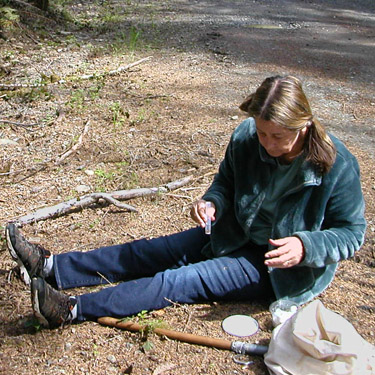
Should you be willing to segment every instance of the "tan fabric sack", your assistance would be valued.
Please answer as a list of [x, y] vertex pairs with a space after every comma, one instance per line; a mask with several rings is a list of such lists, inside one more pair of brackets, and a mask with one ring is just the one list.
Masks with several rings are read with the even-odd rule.
[[299, 310], [289, 319], [274, 329], [268, 351], [265, 355], [265, 362], [271, 375], [321, 375], [375, 375], [375, 347], [363, 339], [349, 322], [339, 315], [324, 307], [320, 300], [315, 300]]

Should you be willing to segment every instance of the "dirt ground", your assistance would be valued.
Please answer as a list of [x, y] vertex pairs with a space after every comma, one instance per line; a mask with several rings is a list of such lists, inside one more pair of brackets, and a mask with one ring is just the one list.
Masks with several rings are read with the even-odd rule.
[[[375, 147], [375, 80], [375, 4], [373, 0], [247, 1], [187, 1], [183, 0], [143, 1], [51, 1], [51, 12], [44, 13], [23, 4], [18, 9], [21, 18], [12, 31], [4, 31], [0, 40], [0, 226], [43, 208], [89, 193], [158, 186], [189, 176], [193, 179], [180, 189], [126, 201], [139, 211], [133, 214], [112, 205], [97, 205], [71, 214], [26, 225], [22, 229], [28, 238], [57, 253], [73, 250], [82, 251], [144, 237], [149, 238], [186, 229], [193, 225], [189, 217], [189, 205], [204, 193], [216, 172], [231, 133], [244, 117], [237, 108], [241, 100], [268, 76], [276, 74], [294, 74], [302, 79], [315, 114], [331, 132], [342, 139], [360, 162], [368, 225], [365, 244], [355, 258], [341, 263], [334, 283], [318, 298], [329, 308], [348, 319], [364, 339], [375, 345], [374, 253], [375, 237]], [[38, 330], [32, 318], [29, 289], [19, 280], [1, 234], [0, 267], [0, 374], [30, 374], [268, 374], [261, 357], [253, 357], [254, 364], [246, 368], [234, 363], [232, 352], [181, 343], [156, 336], [121, 331], [91, 322], [54, 330]], [[159, 323], [176, 330], [233, 341], [237, 339], [223, 332], [220, 322], [230, 314], [249, 314], [259, 321], [260, 331], [242, 341], [268, 344], [273, 329], [267, 303], [215, 303], [190, 306], [175, 304], [161, 311], [138, 314], [135, 320]], [[120, 69], [144, 58], [149, 58], [128, 69]], [[89, 290], [69, 290], [72, 296]]]

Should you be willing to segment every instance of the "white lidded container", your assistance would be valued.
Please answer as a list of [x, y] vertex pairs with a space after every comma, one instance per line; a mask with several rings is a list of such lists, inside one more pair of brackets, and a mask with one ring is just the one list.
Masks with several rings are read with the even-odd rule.
[[292, 301], [285, 299], [279, 299], [271, 304], [269, 308], [270, 311], [272, 315], [272, 320], [274, 328], [275, 327], [283, 323], [296, 313], [298, 309], [298, 304], [293, 301]]

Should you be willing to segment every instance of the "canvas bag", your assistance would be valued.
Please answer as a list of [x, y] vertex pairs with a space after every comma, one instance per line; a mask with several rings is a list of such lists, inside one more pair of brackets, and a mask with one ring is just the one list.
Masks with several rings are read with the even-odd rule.
[[271, 375], [375, 375], [375, 347], [363, 339], [349, 322], [339, 315], [324, 307], [321, 301], [315, 300], [299, 310], [290, 318], [274, 329], [268, 351], [264, 356], [266, 365]]

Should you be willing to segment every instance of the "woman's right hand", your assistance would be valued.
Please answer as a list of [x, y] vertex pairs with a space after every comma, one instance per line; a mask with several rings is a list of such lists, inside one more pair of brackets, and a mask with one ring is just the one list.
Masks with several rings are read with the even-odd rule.
[[203, 228], [205, 227], [207, 219], [207, 215], [212, 219], [211, 220], [211, 221], [215, 221], [215, 216], [216, 210], [215, 206], [213, 202], [211, 202], [211, 206], [208, 210], [207, 214], [206, 213], [206, 201], [202, 199], [199, 199], [192, 204], [191, 210], [190, 212], [191, 218]]

